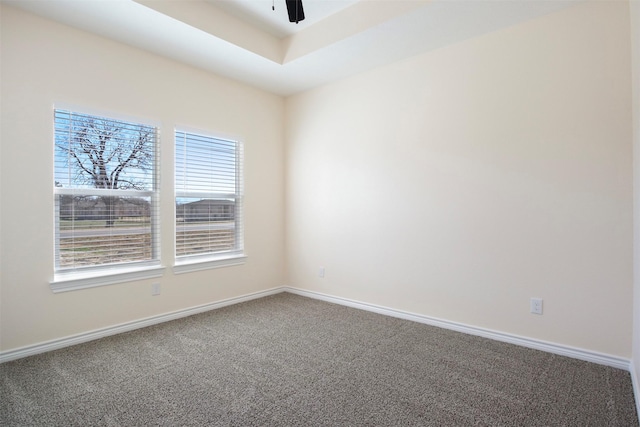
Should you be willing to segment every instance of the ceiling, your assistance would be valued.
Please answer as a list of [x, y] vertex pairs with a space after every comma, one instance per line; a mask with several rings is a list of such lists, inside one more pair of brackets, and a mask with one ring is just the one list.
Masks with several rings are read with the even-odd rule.
[[298, 24], [288, 22], [285, 0], [275, 0], [275, 11], [271, 10], [273, 0], [2, 0], [2, 4], [8, 4], [47, 18], [142, 49], [284, 96], [293, 94], [373, 68], [519, 23], [575, 4], [583, 0], [303, 0], [306, 19]]
[[238, 18], [279, 39], [292, 35], [324, 19], [357, 2], [359, 0], [302, 0], [306, 19], [296, 24], [289, 23], [285, 0], [204, 0], [212, 5]]

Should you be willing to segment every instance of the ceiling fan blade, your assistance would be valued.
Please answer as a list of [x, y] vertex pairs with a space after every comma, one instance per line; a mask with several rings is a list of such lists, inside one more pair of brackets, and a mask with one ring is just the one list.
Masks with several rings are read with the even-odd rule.
[[289, 18], [289, 21], [297, 23], [305, 19], [304, 11], [302, 4], [302, 0], [286, 0], [286, 4]]

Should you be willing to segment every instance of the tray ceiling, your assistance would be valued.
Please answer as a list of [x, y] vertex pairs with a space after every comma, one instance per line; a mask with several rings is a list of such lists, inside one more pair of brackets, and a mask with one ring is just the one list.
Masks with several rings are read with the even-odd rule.
[[271, 9], [272, 0], [2, 0], [3, 4], [17, 7], [41, 16], [191, 65], [284, 96], [294, 94], [344, 77], [525, 21], [576, 4], [579, 0], [326, 0], [303, 0], [306, 19], [298, 24], [287, 22], [285, 0], [275, 0], [276, 12]]

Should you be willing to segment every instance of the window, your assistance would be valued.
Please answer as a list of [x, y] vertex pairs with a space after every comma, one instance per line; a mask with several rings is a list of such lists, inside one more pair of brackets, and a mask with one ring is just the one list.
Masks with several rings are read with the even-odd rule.
[[54, 113], [55, 133], [54, 179], [55, 213], [55, 265], [57, 277], [53, 282], [61, 282], [71, 277], [99, 277], [129, 268], [138, 269], [159, 264], [157, 225], [158, 212], [156, 167], [157, 161], [157, 128], [148, 125], [56, 109]]
[[242, 147], [240, 142], [176, 130], [175, 139], [176, 225], [175, 242], [176, 272], [189, 271], [192, 267], [181, 268], [179, 264], [186, 265], [197, 263], [206, 263], [196, 268], [206, 268], [224, 265], [236, 264], [243, 261], [242, 190]]

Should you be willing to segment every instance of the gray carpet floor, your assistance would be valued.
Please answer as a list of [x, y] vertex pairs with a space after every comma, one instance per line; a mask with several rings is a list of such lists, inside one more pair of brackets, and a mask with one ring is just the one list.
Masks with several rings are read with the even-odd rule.
[[0, 365], [0, 425], [5, 426], [455, 426], [638, 426], [629, 372], [289, 294], [284, 293]]

